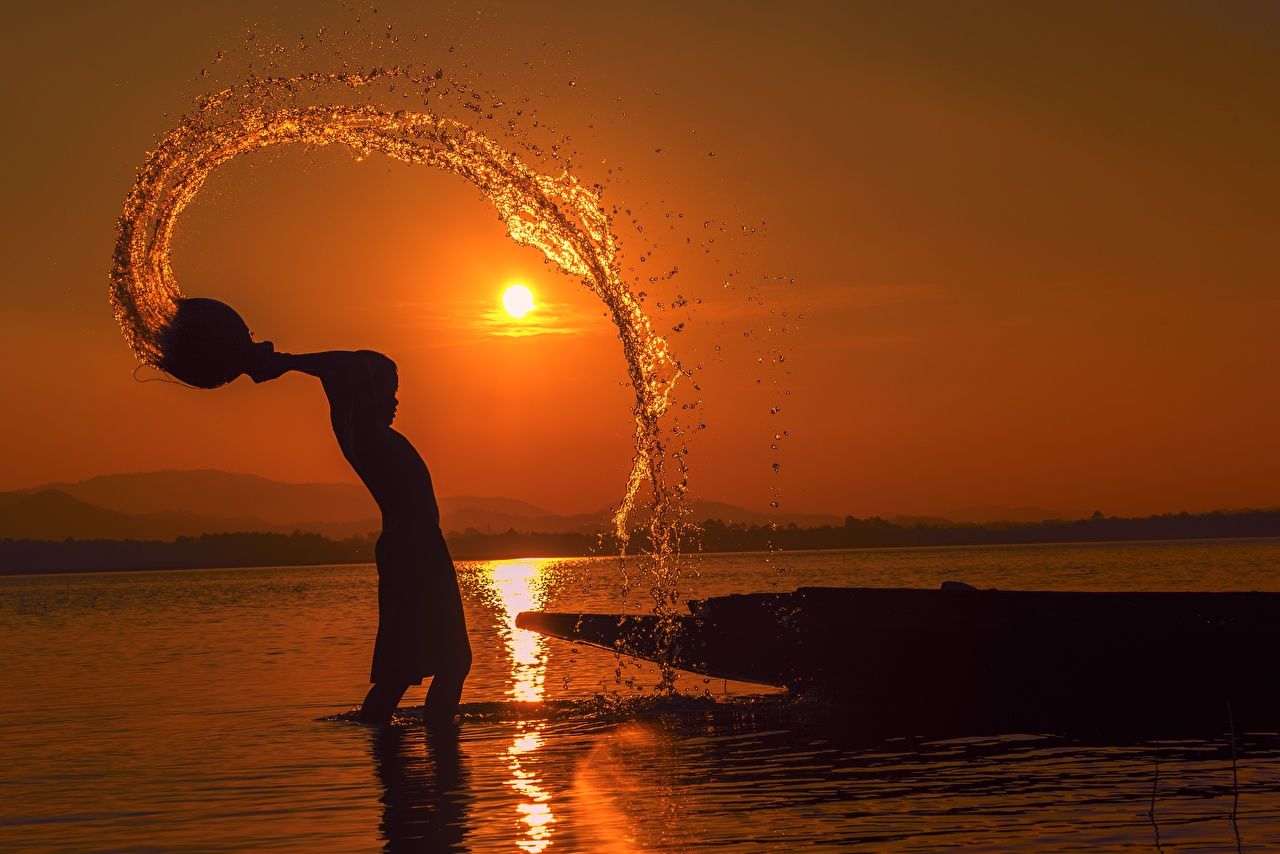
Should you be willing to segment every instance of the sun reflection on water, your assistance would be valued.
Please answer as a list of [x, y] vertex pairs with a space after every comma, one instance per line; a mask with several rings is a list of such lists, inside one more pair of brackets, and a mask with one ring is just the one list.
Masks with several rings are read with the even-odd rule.
[[526, 837], [517, 841], [517, 847], [532, 854], [538, 854], [551, 845], [552, 826], [556, 820], [550, 805], [551, 794], [540, 786], [536, 773], [525, 767], [526, 763], [542, 745], [542, 723], [520, 725], [526, 728], [515, 739], [507, 751], [508, 763], [513, 777], [506, 784], [519, 793], [524, 799], [517, 807]]
[[553, 561], [546, 559], [525, 560], [497, 561], [490, 565], [490, 578], [506, 621], [505, 638], [512, 663], [512, 686], [505, 691], [513, 700], [539, 702], [544, 699], [545, 660], [545, 637], [515, 626], [516, 615], [522, 611], [539, 609], [544, 605], [546, 596], [544, 571]]
[[[538, 634], [516, 627], [515, 620], [518, 612], [542, 608], [546, 600], [547, 569], [554, 561], [547, 559], [494, 561], [487, 566], [488, 578], [506, 621], [504, 636], [511, 661], [511, 685], [505, 692], [515, 701], [542, 702], [545, 692], [545, 639]], [[524, 837], [516, 842], [521, 850], [535, 854], [546, 850], [552, 843], [552, 827], [556, 820], [551, 807], [551, 794], [543, 787], [532, 762], [543, 743], [544, 721], [522, 721], [517, 724], [518, 734], [507, 750], [507, 763], [512, 777], [505, 783], [522, 798], [517, 807]]]

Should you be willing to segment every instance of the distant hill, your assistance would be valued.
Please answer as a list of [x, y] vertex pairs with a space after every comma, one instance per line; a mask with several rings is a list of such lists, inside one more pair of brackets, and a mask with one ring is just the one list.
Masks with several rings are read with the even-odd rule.
[[947, 519], [955, 523], [973, 523], [980, 524], [1000, 522], [1029, 523], [1049, 520], [1081, 518], [1085, 513], [1051, 509], [1031, 506], [1010, 507], [988, 506], [979, 506], [959, 509], [948, 514]]
[[536, 517], [557, 515], [550, 511], [518, 499], [498, 497], [464, 496], [438, 498], [442, 514], [467, 509], [510, 515], [517, 517]]
[[25, 538], [45, 540], [78, 539], [113, 539], [170, 540], [180, 536], [192, 536], [209, 533], [255, 530], [278, 530], [262, 520], [251, 518], [216, 519], [178, 511], [132, 514], [99, 507], [82, 501], [62, 491], [49, 489], [31, 493], [0, 493], [0, 540]]
[[824, 525], [838, 525], [844, 523], [844, 515], [772, 513], [754, 511], [726, 503], [702, 500], [694, 500], [690, 506], [692, 517], [697, 520], [718, 519], [727, 523], [731, 522], [752, 525], [763, 525], [773, 522], [782, 525], [794, 524], [799, 527], [816, 527]]
[[[362, 535], [380, 528], [378, 509], [362, 486], [342, 483], [285, 483], [253, 475], [210, 470], [170, 470], [107, 475], [72, 483], [57, 483], [0, 494], [0, 539], [119, 538], [153, 540], [218, 533], [261, 532], [275, 533], [310, 532], [336, 539]], [[488, 535], [513, 531], [560, 534], [596, 532], [607, 526], [611, 515], [608, 506], [587, 513], [560, 515], [523, 500], [504, 497], [454, 496], [439, 499], [445, 532], [474, 530]], [[775, 515], [711, 501], [694, 501], [690, 506], [692, 520], [719, 519], [728, 523], [762, 525], [772, 521], [804, 527], [840, 524], [844, 517], [790, 514]]]
[[73, 483], [55, 483], [23, 491], [58, 490], [84, 502], [108, 509], [134, 514], [178, 511], [212, 517], [252, 517], [278, 524], [296, 523], [302, 520], [313, 522], [346, 522], [378, 518], [378, 509], [363, 486], [342, 483], [285, 483], [247, 474], [231, 473], [215, 470], [165, 470], [161, 471], [104, 475]]
[[518, 499], [468, 496], [438, 498], [441, 514], [441, 527], [447, 531], [463, 531], [470, 529], [488, 533], [503, 532], [510, 530], [560, 533], [598, 529], [607, 519], [606, 513], [563, 516]]

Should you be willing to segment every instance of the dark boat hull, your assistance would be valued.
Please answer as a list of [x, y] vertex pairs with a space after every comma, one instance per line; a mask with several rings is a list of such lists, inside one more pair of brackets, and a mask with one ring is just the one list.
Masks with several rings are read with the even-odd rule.
[[849, 704], [862, 718], [909, 726], [934, 722], [1007, 730], [1134, 726], [1156, 733], [1192, 726], [1280, 731], [1280, 682], [1273, 671], [1280, 644], [1280, 593], [1106, 593], [848, 588], [802, 588], [792, 593], [734, 595], [690, 602], [691, 613], [662, 624], [652, 616], [523, 613], [516, 625], [702, 674], [827, 695]]

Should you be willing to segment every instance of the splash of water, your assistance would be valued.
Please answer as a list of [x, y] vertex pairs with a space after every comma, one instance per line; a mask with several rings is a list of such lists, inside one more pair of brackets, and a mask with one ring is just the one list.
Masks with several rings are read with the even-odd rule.
[[646, 527], [655, 613], [671, 614], [677, 599], [679, 537], [685, 481], [682, 456], [674, 483], [666, 476], [663, 417], [671, 406], [676, 382], [685, 373], [622, 278], [617, 241], [598, 188], [585, 187], [571, 173], [543, 174], [487, 136], [458, 121], [425, 111], [388, 109], [358, 97], [376, 83], [420, 88], [426, 96], [435, 81], [397, 68], [364, 72], [256, 78], [199, 100], [149, 154], [124, 202], [110, 277], [110, 300], [126, 339], [141, 362], [155, 366], [161, 358], [160, 343], [182, 293], [169, 260], [179, 218], [215, 169], [242, 154], [280, 145], [345, 146], [362, 159], [376, 152], [406, 163], [440, 168], [473, 183], [494, 206], [513, 241], [536, 248], [565, 273], [578, 278], [606, 305], [620, 339], [634, 393], [635, 454], [623, 497], [612, 521], [623, 552], [629, 540], [629, 519], [643, 490], [652, 497]]

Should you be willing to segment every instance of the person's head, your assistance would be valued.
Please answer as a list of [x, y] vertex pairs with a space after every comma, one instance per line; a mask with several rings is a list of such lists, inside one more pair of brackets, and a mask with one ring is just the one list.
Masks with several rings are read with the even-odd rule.
[[379, 421], [389, 425], [393, 422], [398, 404], [396, 396], [398, 388], [398, 371], [395, 362], [383, 354], [373, 351], [363, 351], [370, 374], [369, 388], [371, 393], [370, 403]]
[[271, 349], [270, 342], [254, 343], [247, 325], [235, 310], [220, 301], [204, 298], [183, 298], [178, 301], [177, 312], [162, 336], [161, 344], [162, 356], [158, 367], [185, 383], [202, 388], [215, 388], [229, 382], [245, 372], [262, 351]]

